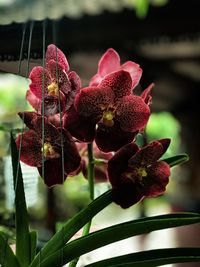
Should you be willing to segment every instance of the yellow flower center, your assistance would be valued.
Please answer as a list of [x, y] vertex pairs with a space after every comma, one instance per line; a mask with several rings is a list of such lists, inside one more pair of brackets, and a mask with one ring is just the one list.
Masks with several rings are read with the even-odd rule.
[[43, 148], [42, 146], [41, 150], [44, 155], [44, 157], [50, 157], [56, 154], [51, 144], [46, 142], [45, 144], [44, 142]]
[[48, 93], [51, 95], [57, 96], [58, 94], [58, 84], [54, 82], [52, 82], [48, 87]]
[[141, 167], [140, 166], [137, 170], [138, 175], [142, 178], [147, 176], [147, 172], [146, 172], [145, 168]]
[[108, 127], [112, 127], [114, 124], [113, 117], [114, 119], [114, 112], [112, 111], [107, 110], [109, 111], [104, 111], [103, 113], [102, 120], [104, 125]]

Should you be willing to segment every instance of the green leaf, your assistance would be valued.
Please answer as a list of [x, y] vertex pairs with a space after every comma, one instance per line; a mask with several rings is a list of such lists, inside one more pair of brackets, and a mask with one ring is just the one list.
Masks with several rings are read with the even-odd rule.
[[20, 163], [19, 162], [18, 152], [15, 141], [11, 132], [11, 154], [12, 158], [13, 176], [14, 181], [15, 197], [15, 209], [16, 243], [16, 255], [21, 265], [24, 267], [28, 266], [30, 262], [30, 256], [31, 252], [30, 247], [30, 238], [29, 233], [28, 216], [25, 198], [23, 180]]
[[176, 214], [170, 214], [158, 216], [155, 216], [127, 222], [109, 227], [95, 232], [83, 237], [77, 239], [68, 243], [61, 249], [48, 257], [42, 259], [39, 267], [50, 267], [48, 266], [60, 267], [60, 259], [62, 254], [62, 263], [65, 264], [73, 259], [78, 257], [86, 253], [94, 250], [98, 248], [133, 236], [151, 232], [152, 231], [181, 226], [200, 222], [200, 214], [188, 213], [180, 213]]
[[9, 245], [7, 241], [8, 241], [5, 237], [3, 233], [4, 232], [0, 232], [0, 265], [3, 267], [20, 267], [19, 263], [17, 259]]
[[2, 125], [0, 125], [0, 131], [6, 131], [5, 127]]
[[30, 263], [32, 260], [33, 260], [36, 254], [37, 242], [37, 233], [36, 231], [32, 231], [29, 233], [30, 239], [31, 255]]
[[112, 267], [139, 267], [137, 266], [144, 267], [149, 267], [162, 266], [168, 264], [176, 263], [193, 262], [200, 262], [200, 248], [193, 248], [190, 247], [186, 248], [180, 248], [160, 249], [152, 250], [141, 252], [134, 253], [109, 259], [96, 262], [85, 266], [86, 267], [103, 267], [107, 266]]
[[162, 160], [164, 161], [170, 165], [170, 167], [174, 167], [175, 166], [183, 163], [189, 160], [189, 156], [186, 154], [181, 154], [168, 158]]
[[[41, 251], [37, 255], [31, 264], [30, 267], [42, 266], [41, 263], [44, 260], [50, 255], [57, 251], [58, 251], [58, 261], [61, 262], [63, 257], [63, 249], [62, 249], [70, 238], [88, 222], [100, 211], [110, 204], [112, 202], [112, 198], [111, 189], [93, 201], [85, 208], [68, 221], [64, 224], [62, 228], [50, 239]], [[54, 266], [53, 264], [49, 263], [50, 265], [48, 266]]]
[[147, 0], [136, 0], [135, 3], [135, 7], [136, 15], [140, 18], [145, 18], [148, 12], [149, 6], [149, 1]]

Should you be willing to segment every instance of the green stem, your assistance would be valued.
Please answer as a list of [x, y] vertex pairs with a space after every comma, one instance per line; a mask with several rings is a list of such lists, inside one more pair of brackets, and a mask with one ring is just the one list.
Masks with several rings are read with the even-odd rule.
[[[91, 201], [95, 200], [94, 199], [94, 162], [93, 149], [93, 145], [92, 143], [87, 145], [89, 146], [87, 147], [88, 151], [88, 165], [87, 169], [88, 175], [88, 180], [90, 196]], [[84, 227], [83, 229], [82, 236], [88, 235], [89, 234], [92, 221], [92, 218]], [[70, 262], [69, 267], [76, 267], [77, 264], [79, 260], [79, 258], [75, 258]]]
[[88, 144], [88, 179], [90, 194], [90, 198], [92, 202], [94, 199], [94, 165], [93, 148], [93, 144], [91, 143], [92, 144]]

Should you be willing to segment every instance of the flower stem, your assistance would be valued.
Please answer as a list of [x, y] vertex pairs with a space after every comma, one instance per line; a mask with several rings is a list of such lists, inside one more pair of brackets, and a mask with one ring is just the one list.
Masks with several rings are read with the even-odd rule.
[[94, 200], [94, 165], [93, 148], [93, 144], [91, 143], [92, 144], [88, 144], [88, 181], [89, 185], [90, 197], [91, 201]]
[[[93, 148], [93, 144], [91, 143], [92, 144], [88, 144], [87, 151], [88, 149], [88, 165], [87, 169], [88, 175], [88, 180], [90, 196], [90, 200], [93, 201], [94, 199], [94, 163]], [[92, 221], [91, 219], [84, 227], [83, 229], [82, 236], [89, 234]], [[78, 262], [79, 258], [76, 258], [70, 262], [69, 267], [76, 267], [76, 266]]]

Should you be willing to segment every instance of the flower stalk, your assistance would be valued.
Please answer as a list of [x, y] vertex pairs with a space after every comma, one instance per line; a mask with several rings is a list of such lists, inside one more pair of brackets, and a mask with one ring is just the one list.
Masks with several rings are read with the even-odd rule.
[[[94, 162], [93, 149], [93, 143], [89, 143], [87, 147], [88, 151], [88, 180], [90, 196], [90, 200], [93, 201], [94, 199], [94, 164], [95, 166]], [[83, 229], [82, 236], [85, 236], [89, 234], [91, 225], [92, 224], [92, 220], [90, 220], [84, 227]], [[76, 258], [70, 262], [69, 267], [75, 267], [77, 265], [79, 258]]]

